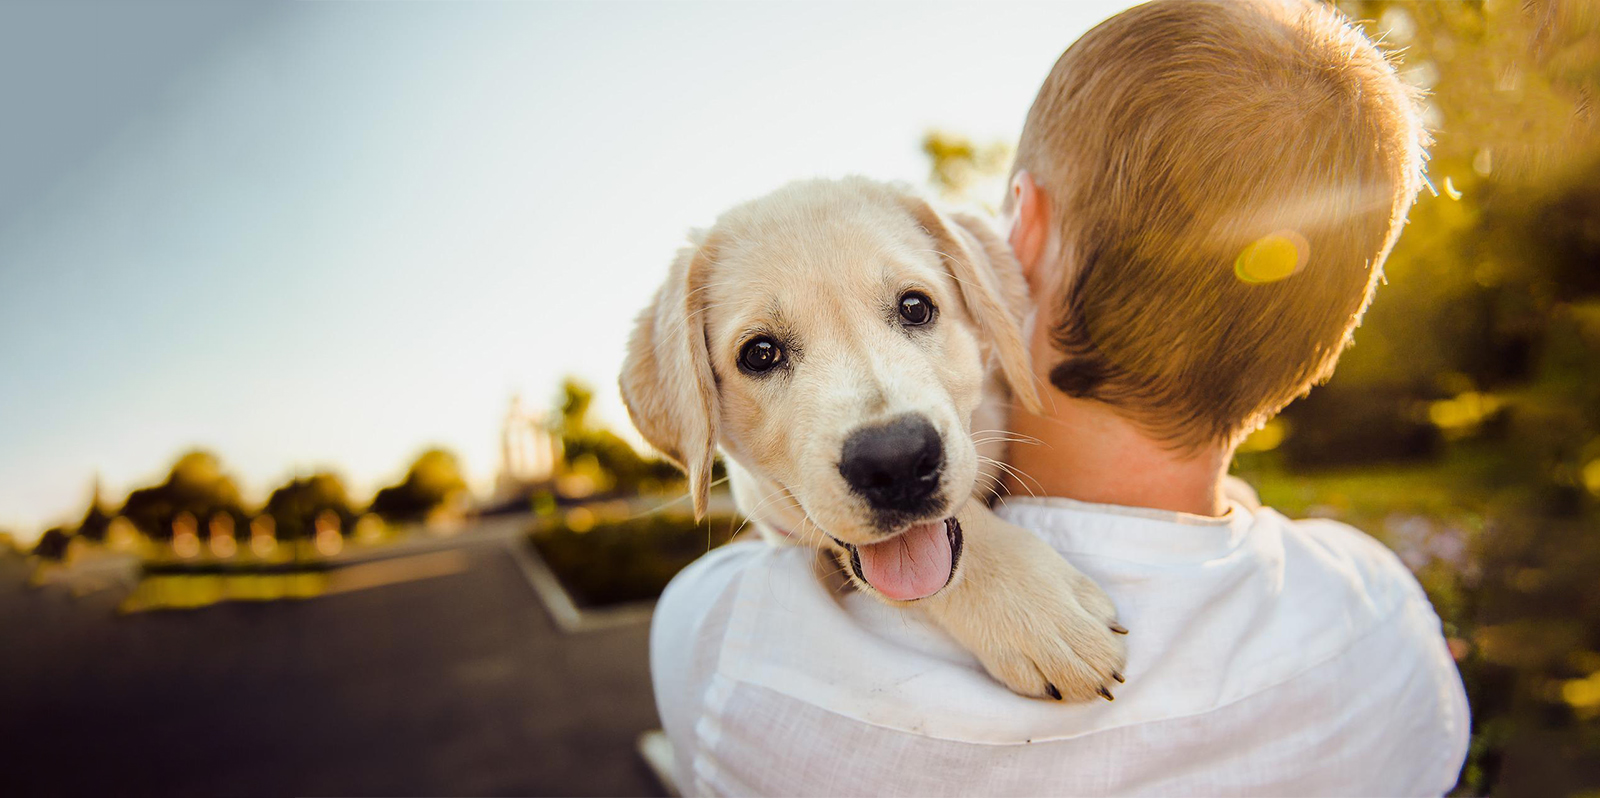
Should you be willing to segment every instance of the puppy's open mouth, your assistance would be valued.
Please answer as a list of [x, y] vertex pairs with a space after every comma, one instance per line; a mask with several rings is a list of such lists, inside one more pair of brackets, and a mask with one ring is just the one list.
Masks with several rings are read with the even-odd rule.
[[962, 528], [955, 517], [913, 525], [897, 535], [881, 542], [858, 546], [835, 540], [850, 554], [850, 565], [856, 577], [891, 600], [909, 601], [933, 595], [950, 582], [958, 566], [963, 544]]

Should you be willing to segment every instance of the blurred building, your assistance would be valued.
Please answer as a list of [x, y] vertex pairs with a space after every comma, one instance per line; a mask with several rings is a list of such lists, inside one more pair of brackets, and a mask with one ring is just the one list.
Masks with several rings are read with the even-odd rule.
[[488, 512], [526, 509], [533, 494], [552, 489], [562, 454], [561, 439], [554, 433], [547, 413], [528, 409], [518, 393], [512, 397], [502, 426], [501, 461], [492, 496], [484, 509]]

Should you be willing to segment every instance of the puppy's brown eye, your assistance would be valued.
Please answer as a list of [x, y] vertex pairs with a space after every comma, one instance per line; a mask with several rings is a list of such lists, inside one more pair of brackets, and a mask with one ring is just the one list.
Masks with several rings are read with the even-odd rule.
[[912, 291], [901, 296], [899, 303], [899, 315], [906, 324], [912, 326], [920, 326], [928, 323], [933, 319], [935, 309], [930, 299], [920, 292]]
[[739, 358], [739, 364], [745, 371], [758, 374], [766, 372], [778, 365], [782, 358], [782, 350], [772, 339], [765, 337], [759, 337], [748, 342], [742, 347]]

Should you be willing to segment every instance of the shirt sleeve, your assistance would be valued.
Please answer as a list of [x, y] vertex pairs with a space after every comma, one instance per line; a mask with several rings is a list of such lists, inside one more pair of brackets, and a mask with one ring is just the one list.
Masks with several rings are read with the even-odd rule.
[[658, 601], [652, 619], [650, 637], [651, 674], [658, 712], [669, 740], [673, 743], [676, 773], [679, 785], [686, 784], [687, 763], [692, 761], [693, 728], [720, 651], [734, 592], [746, 568], [769, 547], [762, 541], [745, 541], [727, 544], [698, 559], [673, 578]]

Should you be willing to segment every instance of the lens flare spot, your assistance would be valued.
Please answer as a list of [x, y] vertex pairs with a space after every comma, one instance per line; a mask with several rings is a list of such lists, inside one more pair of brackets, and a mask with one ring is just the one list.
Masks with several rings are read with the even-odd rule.
[[1253, 242], [1243, 249], [1233, 265], [1236, 278], [1250, 284], [1263, 284], [1275, 282], [1288, 278], [1304, 266], [1309, 252], [1309, 245], [1303, 237], [1291, 230], [1283, 230], [1272, 233]]
[[1248, 436], [1237, 448], [1238, 452], [1244, 453], [1269, 451], [1278, 447], [1285, 439], [1287, 432], [1286, 422], [1281, 419], [1274, 418]]
[[1581, 477], [1584, 484], [1587, 489], [1596, 496], [1600, 496], [1600, 458], [1597, 458], [1587, 463], [1583, 468], [1581, 472]]

